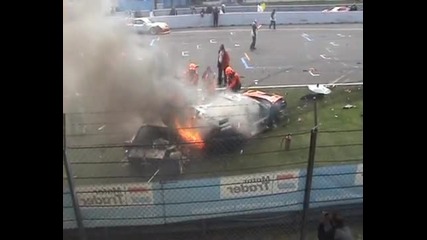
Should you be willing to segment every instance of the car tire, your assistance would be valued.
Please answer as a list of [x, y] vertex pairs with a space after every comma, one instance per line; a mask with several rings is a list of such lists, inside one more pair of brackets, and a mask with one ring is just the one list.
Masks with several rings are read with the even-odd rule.
[[150, 28], [149, 32], [151, 33], [149, 34], [156, 35], [158, 32], [158, 28], [156, 27], [152, 27], [153, 28]]

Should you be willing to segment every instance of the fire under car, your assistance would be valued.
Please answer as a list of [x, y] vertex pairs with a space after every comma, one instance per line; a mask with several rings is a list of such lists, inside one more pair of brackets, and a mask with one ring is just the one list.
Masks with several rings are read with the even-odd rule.
[[143, 167], [150, 166], [165, 175], [178, 175], [183, 173], [185, 164], [202, 156], [213, 156], [228, 153], [242, 149], [245, 143], [253, 137], [267, 130], [272, 129], [282, 122], [288, 123], [287, 105], [284, 96], [251, 90], [243, 93], [227, 93], [221, 94], [201, 104], [188, 106], [184, 109], [174, 110], [170, 109], [166, 110], [168, 114], [163, 117], [164, 126], [142, 126], [131, 140], [125, 145], [125, 156], [132, 166]]

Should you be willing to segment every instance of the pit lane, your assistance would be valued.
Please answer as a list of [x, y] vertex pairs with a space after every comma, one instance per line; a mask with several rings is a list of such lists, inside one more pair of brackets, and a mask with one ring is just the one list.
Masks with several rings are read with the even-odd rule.
[[270, 30], [265, 24], [260, 30], [257, 38], [256, 51], [249, 51], [251, 40], [249, 27], [190, 30], [177, 30], [168, 35], [156, 37], [144, 36], [148, 45], [154, 48], [159, 48], [168, 52], [169, 56], [177, 60], [177, 64], [184, 66], [191, 60], [199, 64], [201, 72], [209, 66], [216, 70], [216, 57], [220, 44], [224, 44], [231, 56], [231, 65], [244, 77], [243, 86], [254, 86], [254, 80], [258, 80], [258, 85], [268, 86], [275, 85], [351, 82], [363, 82], [363, 25], [359, 24], [350, 25], [314, 25], [292, 26], [278, 26], [276, 30]]

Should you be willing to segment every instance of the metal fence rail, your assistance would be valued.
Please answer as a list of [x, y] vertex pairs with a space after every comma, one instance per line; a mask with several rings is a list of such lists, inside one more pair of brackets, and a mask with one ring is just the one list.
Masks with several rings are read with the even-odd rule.
[[[338, 210], [352, 223], [360, 222], [363, 215], [363, 129], [339, 129], [323, 128], [321, 120], [317, 120], [317, 101], [308, 103], [314, 114], [313, 128], [290, 132], [272, 133], [255, 137], [241, 146], [239, 140], [227, 138], [227, 142], [215, 145], [214, 155], [192, 155], [191, 162], [183, 161], [183, 172], [167, 171], [171, 165], [162, 162], [148, 166], [134, 165], [124, 151], [129, 147], [125, 141], [133, 134], [114, 127], [126, 119], [126, 113], [107, 113], [108, 123], [93, 117], [102, 113], [95, 113], [85, 119], [90, 121], [83, 124], [86, 128], [82, 134], [82, 116], [75, 114], [64, 115], [64, 239], [120, 239], [140, 235], [147, 237], [154, 236], [158, 239], [232, 239], [268, 235], [273, 239], [310, 239], [322, 210]], [[181, 142], [177, 141], [178, 149], [185, 149], [189, 142]], [[225, 151], [230, 147], [238, 150], [234, 152]], [[107, 124], [108, 128], [99, 129]]]

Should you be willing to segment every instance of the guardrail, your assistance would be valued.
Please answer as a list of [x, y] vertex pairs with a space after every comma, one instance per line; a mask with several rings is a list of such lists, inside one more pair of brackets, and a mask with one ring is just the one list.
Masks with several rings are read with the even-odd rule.
[[[265, 12], [271, 12], [274, 8], [278, 12], [301, 11], [321, 11], [328, 8], [336, 6], [335, 4], [324, 4], [320, 5], [275, 5], [267, 6]], [[257, 12], [257, 5], [251, 6], [230, 6], [226, 7], [226, 13], [251, 12]], [[153, 11], [154, 16], [164, 16], [169, 15], [171, 9], [159, 9]], [[191, 8], [179, 8], [177, 10], [179, 15], [191, 14]], [[356, 4], [359, 10], [363, 10], [363, 4]], [[197, 7], [196, 9], [197, 13], [200, 13], [202, 7]], [[147, 16], [150, 14], [147, 10]]]
[[[267, 6], [265, 12], [270, 12], [274, 9], [276, 9], [276, 12], [301, 12], [308, 11], [319, 12], [323, 10], [337, 5], [333, 4], [323, 4], [321, 5], [277, 5]], [[231, 13], [253, 12], [257, 12], [257, 6], [226, 6], [226, 14]], [[158, 9], [153, 11], [153, 16], [168, 16], [170, 12], [170, 9]], [[192, 15], [190, 8], [177, 8], [178, 15]], [[138, 12], [144, 17], [149, 17], [151, 11], [145, 10]], [[363, 4], [357, 4], [358, 10], [363, 11]], [[196, 7], [197, 16], [203, 7]], [[127, 14], [124, 12], [119, 12], [116, 14]]]
[[[329, 13], [325, 12], [280, 12], [276, 13], [276, 24], [280, 25], [287, 24], [285, 25], [294, 24], [315, 24], [344, 23], [363, 23], [363, 11], [353, 11], [351, 12], [333, 12]], [[199, 15], [178, 15], [176, 16], [159, 16], [151, 18], [153, 21], [166, 22], [170, 27], [175, 29], [186, 28], [190, 28], [211, 27], [213, 24], [213, 18], [209, 15], [202, 17]], [[224, 14], [219, 17], [219, 26], [249, 26], [256, 18], [259, 24], [270, 24], [270, 13], [230, 13]]]

